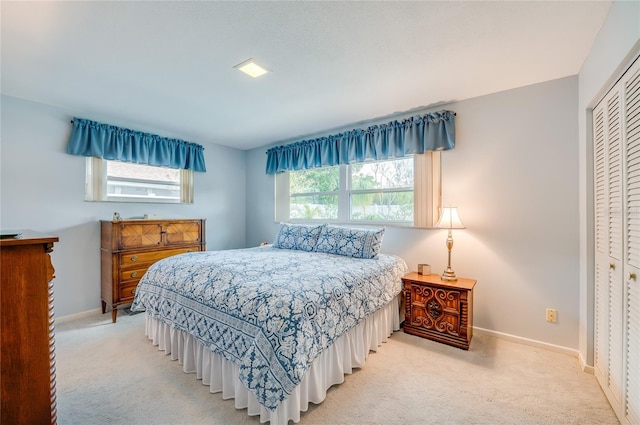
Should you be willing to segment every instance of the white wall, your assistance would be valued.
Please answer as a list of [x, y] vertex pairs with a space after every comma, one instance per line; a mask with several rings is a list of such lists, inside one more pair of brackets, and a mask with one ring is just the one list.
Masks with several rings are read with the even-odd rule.
[[[90, 310], [100, 307], [100, 234], [98, 220], [111, 218], [114, 211], [119, 211], [124, 218], [151, 213], [159, 214], [164, 218], [206, 218], [207, 250], [245, 247], [245, 151], [200, 142], [205, 148], [206, 173], [195, 173], [195, 203], [191, 205], [173, 205], [129, 203], [84, 202], [84, 186], [85, 158], [64, 153], [71, 128], [70, 121], [74, 114], [60, 109], [2, 95], [1, 103], [0, 191], [0, 229], [30, 229], [58, 236], [61, 240], [53, 247], [52, 260], [56, 270], [54, 283], [56, 316], [60, 317]], [[181, 137], [131, 125], [129, 128], [175, 137]], [[90, 119], [121, 125], [107, 118], [85, 116]], [[85, 117], [80, 110], [75, 115]]]
[[[477, 279], [474, 307], [474, 326], [570, 348], [578, 349], [578, 222], [577, 77], [571, 77], [445, 105], [437, 109], [450, 109], [456, 112], [456, 149], [442, 153], [443, 205], [456, 205], [467, 230], [454, 231], [453, 268], [459, 276]], [[260, 148], [247, 152], [247, 245], [255, 245], [262, 241], [272, 241], [278, 227], [274, 222], [273, 177], [265, 175], [266, 149]], [[387, 227], [381, 251], [401, 255], [413, 271], [420, 262], [431, 263], [433, 272], [440, 273], [446, 266], [446, 230], [411, 229]], [[558, 309], [558, 322], [552, 325], [544, 320], [547, 306]]]
[[579, 75], [579, 98], [578, 111], [579, 135], [580, 229], [580, 290], [579, 295], [580, 307], [579, 350], [582, 364], [593, 365], [593, 313], [594, 297], [593, 257], [590, 253], [593, 249], [593, 207], [592, 146], [590, 109], [603, 94], [602, 90], [611, 86], [613, 81], [628, 63], [631, 56], [640, 49], [640, 2], [635, 1], [629, 2], [615, 1], [612, 5], [606, 20], [595, 41]]

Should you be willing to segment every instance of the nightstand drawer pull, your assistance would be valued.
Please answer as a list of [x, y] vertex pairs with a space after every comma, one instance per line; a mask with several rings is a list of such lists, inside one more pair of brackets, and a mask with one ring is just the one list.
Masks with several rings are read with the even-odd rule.
[[131, 257], [131, 261], [133, 262], [137, 261], [138, 257], [134, 255], [134, 256]]
[[629, 280], [634, 280], [635, 282], [636, 278], [636, 274], [631, 272], [629, 272], [628, 277]]
[[611, 263], [609, 265], [609, 269], [614, 270], [615, 270], [615, 264]]
[[132, 273], [131, 272], [131, 277], [134, 278], [136, 278], [138, 276], [138, 272], [137, 271]]
[[132, 288], [131, 292], [134, 296], [135, 295], [137, 287], [133, 287], [135, 288]]

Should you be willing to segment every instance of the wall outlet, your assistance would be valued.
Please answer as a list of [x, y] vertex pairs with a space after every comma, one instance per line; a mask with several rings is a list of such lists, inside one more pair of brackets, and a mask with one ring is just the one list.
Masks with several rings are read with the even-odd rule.
[[556, 323], [557, 321], [557, 310], [555, 309], [547, 308], [546, 311], [546, 320], [547, 322]]

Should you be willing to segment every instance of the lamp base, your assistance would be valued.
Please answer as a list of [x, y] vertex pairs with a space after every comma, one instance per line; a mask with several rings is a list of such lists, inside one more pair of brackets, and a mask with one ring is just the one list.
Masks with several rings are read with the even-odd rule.
[[447, 267], [447, 268], [443, 273], [441, 277], [442, 280], [447, 281], [455, 281], [457, 280], [457, 276], [456, 276], [454, 271], [449, 267]]

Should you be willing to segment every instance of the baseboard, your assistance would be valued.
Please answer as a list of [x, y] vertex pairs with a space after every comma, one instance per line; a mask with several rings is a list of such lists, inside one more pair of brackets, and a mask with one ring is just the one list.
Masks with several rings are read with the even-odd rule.
[[587, 364], [586, 363], [583, 358], [582, 353], [578, 352], [578, 358], [580, 366], [583, 372], [593, 375], [595, 374], [594, 367]]
[[55, 317], [55, 322], [59, 324], [78, 319], [97, 314], [101, 314], [101, 308], [91, 310], [60, 317]]
[[473, 331], [475, 335], [484, 335], [522, 344], [545, 349], [569, 355], [573, 357], [579, 357], [579, 351], [577, 350], [562, 346], [552, 344], [504, 333], [482, 328], [474, 327]]

